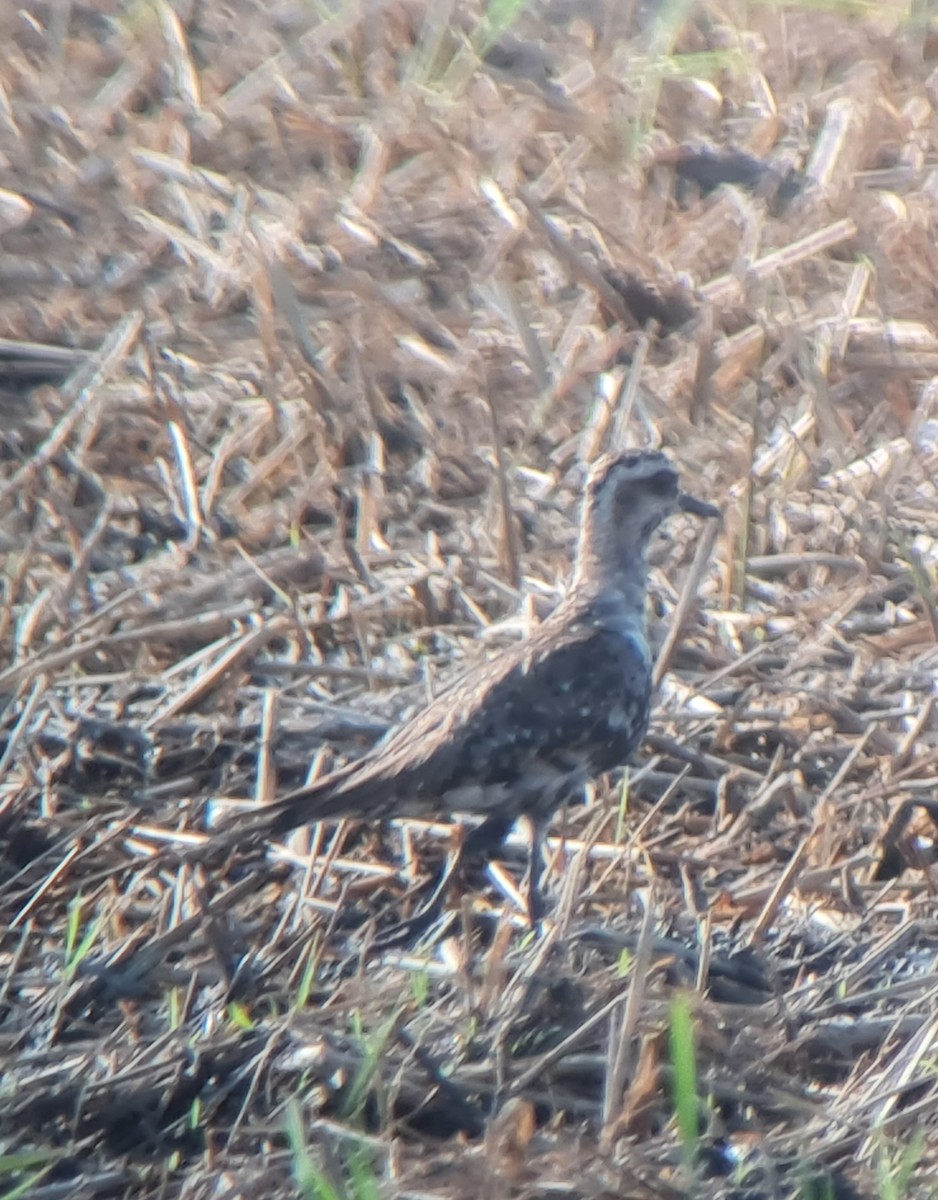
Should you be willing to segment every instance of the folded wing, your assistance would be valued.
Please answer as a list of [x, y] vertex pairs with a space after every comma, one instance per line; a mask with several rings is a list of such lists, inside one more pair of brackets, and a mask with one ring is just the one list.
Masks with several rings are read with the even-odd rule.
[[[648, 720], [649, 666], [639, 638], [586, 618], [557, 627], [543, 627], [523, 644], [454, 684], [363, 759], [315, 784], [289, 794], [250, 820], [250, 831], [276, 836], [305, 823], [347, 816], [368, 819], [402, 816], [432, 817], [461, 810], [485, 815], [508, 806], [519, 814], [538, 801], [538, 788], [552, 793], [568, 777], [572, 785], [625, 762], [643, 737]], [[544, 796], [548, 808], [563, 800]]]

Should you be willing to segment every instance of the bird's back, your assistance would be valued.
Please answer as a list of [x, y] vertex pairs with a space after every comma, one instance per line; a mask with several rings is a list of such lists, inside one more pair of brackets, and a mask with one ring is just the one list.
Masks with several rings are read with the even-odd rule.
[[339, 777], [289, 797], [272, 807], [272, 833], [303, 823], [342, 815], [374, 819], [396, 816], [430, 817], [457, 812], [515, 815], [533, 811], [550, 813], [591, 776], [625, 763], [644, 735], [649, 715], [650, 665], [641, 618], [613, 602], [569, 599], [526, 640], [458, 680], [355, 767], [344, 770]]

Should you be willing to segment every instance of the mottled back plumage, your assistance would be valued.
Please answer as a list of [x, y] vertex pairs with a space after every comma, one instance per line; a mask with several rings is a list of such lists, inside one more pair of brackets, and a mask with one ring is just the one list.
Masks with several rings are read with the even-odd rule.
[[650, 537], [663, 519], [679, 510], [715, 517], [717, 510], [679, 492], [676, 470], [662, 453], [628, 452], [598, 460], [587, 479], [576, 561], [568, 593], [556, 610], [525, 640], [463, 676], [377, 746], [364, 759], [291, 794], [235, 826], [233, 834], [278, 836], [301, 824], [340, 817], [375, 819], [404, 816], [427, 818], [456, 813], [477, 814], [505, 829], [522, 814], [541, 826], [593, 776], [624, 764], [639, 744], [647, 728], [651, 691], [651, 662], [645, 634], [646, 550]]

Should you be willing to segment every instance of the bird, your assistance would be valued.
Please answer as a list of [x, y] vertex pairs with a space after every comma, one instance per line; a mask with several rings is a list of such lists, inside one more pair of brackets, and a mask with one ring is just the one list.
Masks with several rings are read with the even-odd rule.
[[677, 511], [717, 519], [719, 509], [680, 490], [678, 472], [664, 452], [627, 450], [598, 457], [586, 476], [574, 565], [566, 593], [553, 612], [522, 641], [462, 675], [361, 758], [219, 830], [218, 838], [278, 838], [301, 825], [343, 818], [377, 821], [394, 818], [482, 817], [433, 886], [434, 904], [465, 857], [495, 850], [520, 818], [527, 818], [532, 834], [526, 874], [528, 917], [536, 924], [546, 911], [539, 884], [545, 833], [555, 812], [578, 797], [587, 781], [626, 764], [645, 736], [652, 698], [652, 658], [646, 634], [647, 548], [659, 525]]

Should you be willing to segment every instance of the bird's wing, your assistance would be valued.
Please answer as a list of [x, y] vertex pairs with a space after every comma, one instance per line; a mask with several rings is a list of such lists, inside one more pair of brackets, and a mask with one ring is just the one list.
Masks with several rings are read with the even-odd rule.
[[533, 784], [539, 770], [570, 773], [579, 765], [586, 773], [606, 770], [625, 761], [644, 734], [648, 715], [649, 663], [641, 641], [586, 618], [561, 625], [546, 623], [528, 640], [456, 682], [359, 763], [312, 786], [298, 790], [264, 810], [268, 833], [275, 835], [305, 823], [344, 816], [379, 819], [395, 816], [432, 816], [457, 810], [484, 813], [526, 777]]

